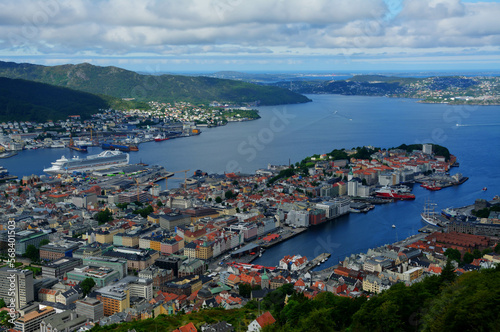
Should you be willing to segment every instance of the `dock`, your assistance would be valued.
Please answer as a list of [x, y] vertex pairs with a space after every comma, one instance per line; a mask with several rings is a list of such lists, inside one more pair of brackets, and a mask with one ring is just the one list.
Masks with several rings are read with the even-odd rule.
[[419, 229], [418, 232], [423, 233], [432, 233], [442, 228], [437, 227], [430, 225], [425, 225], [425, 226]]
[[299, 229], [294, 229], [286, 233], [282, 233], [282, 235], [277, 239], [271, 241], [267, 243], [262, 240], [253, 241], [256, 245], [257, 244], [263, 248], [267, 249], [294, 237], [308, 230], [306, 229], [308, 228], [297, 228]]
[[304, 273], [309, 271], [314, 268], [318, 266], [323, 262], [327, 260], [331, 255], [330, 253], [322, 253], [307, 264], [305, 268], [303, 270]]

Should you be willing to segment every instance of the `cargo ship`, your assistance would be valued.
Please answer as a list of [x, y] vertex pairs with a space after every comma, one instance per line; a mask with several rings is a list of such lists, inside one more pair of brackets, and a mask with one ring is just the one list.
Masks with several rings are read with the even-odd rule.
[[102, 143], [101, 148], [105, 150], [119, 150], [124, 152], [137, 151], [139, 150], [137, 145], [126, 145], [118, 144], [106, 143]]
[[64, 156], [52, 163], [52, 166], [43, 170], [45, 173], [52, 174], [71, 173], [75, 171], [79, 172], [83, 172], [106, 169], [115, 166], [124, 166], [129, 164], [129, 155], [120, 151], [104, 151], [96, 155], [91, 155], [86, 158], [82, 158], [76, 157], [68, 159]]
[[390, 188], [390, 187], [385, 186], [375, 192], [376, 193], [376, 197], [378, 197], [386, 199], [407, 200], [413, 200], [415, 199], [415, 195], [410, 193], [405, 192], [401, 192], [400, 190]]
[[88, 146], [84, 145], [75, 144], [74, 139], [70, 137], [69, 145], [68, 147], [73, 150], [80, 152], [88, 152], [87, 147]]

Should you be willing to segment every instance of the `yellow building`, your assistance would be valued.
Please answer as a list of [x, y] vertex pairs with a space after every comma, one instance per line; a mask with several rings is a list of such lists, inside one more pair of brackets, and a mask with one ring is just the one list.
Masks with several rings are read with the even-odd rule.
[[151, 214], [147, 216], [147, 220], [152, 223], [159, 224], [159, 216], [155, 214]]
[[107, 243], [112, 244], [113, 242], [113, 236], [116, 234], [125, 232], [123, 228], [114, 228], [116, 229], [111, 229], [106, 231], [102, 231], [96, 232], [96, 242], [101, 243]]
[[196, 254], [196, 258], [202, 259], [206, 260], [213, 257], [213, 250], [212, 246], [205, 242], [204, 244], [197, 247]]
[[159, 252], [161, 251], [161, 242], [159, 241], [154, 240], [150, 240], [150, 249], [155, 250]]
[[118, 287], [108, 286], [103, 288], [99, 291], [101, 295], [96, 298], [103, 303], [105, 316], [110, 316], [116, 313], [121, 312], [130, 307], [130, 302], [129, 289], [123, 285], [119, 285]]

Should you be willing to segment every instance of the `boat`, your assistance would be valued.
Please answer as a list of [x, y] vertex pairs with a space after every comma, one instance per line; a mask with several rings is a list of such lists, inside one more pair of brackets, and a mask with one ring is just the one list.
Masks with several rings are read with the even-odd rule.
[[76, 151], [81, 152], [88, 152], [87, 146], [71, 145], [70, 144], [69, 148]]
[[0, 166], [0, 179], [1, 179], [8, 176], [9, 174], [8, 170], [6, 169], [2, 166]]
[[450, 207], [451, 208], [446, 208], [441, 211], [441, 214], [448, 219], [455, 218], [457, 215], [458, 214], [457, 211], [456, 211]]
[[430, 183], [430, 182], [422, 184], [421, 183], [421, 187], [422, 187], [429, 190], [433, 191], [437, 191], [442, 189], [443, 188], [439, 186], [434, 182]]
[[102, 143], [101, 148], [105, 150], [119, 150], [125, 152], [134, 151], [138, 151], [138, 149], [137, 145], [126, 145], [120, 144], [106, 143]]
[[396, 227], [393, 223], [392, 228], [396, 228]]
[[72, 137], [70, 136], [69, 146], [68, 147], [73, 150], [80, 152], [88, 152], [87, 147], [86, 145], [82, 145], [76, 144], [75, 143]]
[[411, 188], [408, 186], [404, 185], [400, 185], [394, 188], [394, 189], [399, 192], [404, 193], [411, 193]]
[[415, 199], [415, 195], [410, 193], [405, 193], [389, 187], [385, 186], [380, 189], [376, 191], [376, 197], [378, 197], [386, 199], [409, 200], [413, 200]]
[[483, 187], [482, 191], [483, 189], [483, 191], [487, 191], [487, 187]]
[[429, 201], [427, 201], [424, 206], [424, 210], [421, 214], [421, 218], [427, 223], [433, 226], [439, 226], [438, 221], [439, 223], [439, 220], [435, 211], [435, 209], [436, 203], [433, 203]]
[[2, 159], [9, 158], [18, 154], [16, 151], [8, 151], [10, 152], [6, 152], [0, 153], [0, 158]]
[[111, 151], [104, 151], [96, 155], [91, 155], [86, 158], [82, 158], [76, 157], [68, 159], [64, 156], [52, 163], [52, 166], [43, 170], [45, 173], [52, 174], [71, 173], [75, 171], [78, 172], [85, 172], [105, 169], [116, 166], [124, 166], [129, 164], [129, 155], [120, 151], [115, 150]]
[[166, 140], [170, 139], [169, 138], [164, 136], [165, 135], [160, 134], [158, 135], [154, 138], [155, 142], [160, 142]]
[[61, 142], [55, 142], [49, 146], [51, 147], [49, 148], [65, 148], [65, 144]]

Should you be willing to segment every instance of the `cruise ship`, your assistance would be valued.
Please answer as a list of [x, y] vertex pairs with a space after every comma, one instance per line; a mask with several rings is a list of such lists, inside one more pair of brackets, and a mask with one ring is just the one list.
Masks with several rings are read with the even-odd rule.
[[86, 158], [82, 158], [76, 157], [69, 159], [63, 156], [59, 159], [52, 163], [52, 166], [43, 170], [45, 173], [52, 174], [71, 173], [75, 171], [80, 172], [85, 172], [104, 169], [116, 166], [123, 166], [129, 164], [129, 155], [120, 151], [114, 150], [108, 150], [96, 155], [91, 155]]

